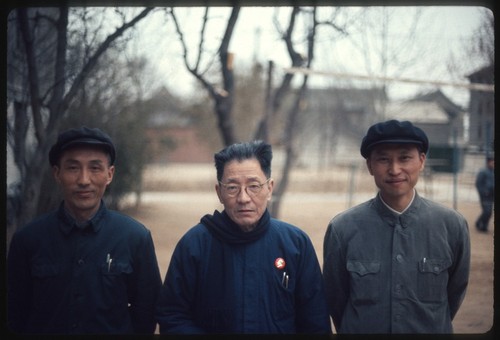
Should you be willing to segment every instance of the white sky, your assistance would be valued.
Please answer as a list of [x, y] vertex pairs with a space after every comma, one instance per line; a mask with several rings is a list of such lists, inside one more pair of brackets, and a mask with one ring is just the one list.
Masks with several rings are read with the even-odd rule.
[[[417, 27], [415, 39], [407, 53], [408, 58], [414, 59], [404, 67], [395, 63], [389, 63], [385, 76], [467, 83], [466, 75], [481, 66], [468, 58], [463, 59], [463, 72], [452, 74], [447, 70], [451, 55], [460, 60], [465, 57], [464, 44], [480, 24], [481, 14], [478, 7], [421, 7], [422, 16]], [[316, 54], [312, 68], [325, 72], [340, 72], [366, 75], [370, 72], [376, 76], [384, 76], [379, 61], [381, 56], [374, 51], [381, 45], [380, 35], [381, 21], [373, 18], [380, 18], [380, 8], [372, 10], [372, 19], [375, 26], [366, 35], [354, 33], [343, 39], [334, 39], [327, 35], [332, 30], [325, 30], [316, 45]], [[273, 23], [274, 7], [243, 7], [240, 13], [238, 21], [229, 49], [235, 53], [235, 70], [249, 66], [255, 57], [266, 66], [269, 59], [276, 63], [276, 83], [279, 71], [290, 66], [290, 61], [283, 42], [279, 38]], [[145, 20], [142, 27], [144, 39], [139, 44], [154, 64], [161, 81], [173, 92], [185, 95], [192, 91], [194, 79], [186, 70], [181, 58], [181, 52], [177, 37], [170, 19], [165, 23], [165, 16], [158, 13]], [[396, 51], [408, 47], [408, 26], [417, 8], [401, 6], [388, 8], [391, 18], [387, 33], [389, 46], [397, 46]], [[176, 12], [188, 43], [193, 47], [197, 46], [203, 8], [177, 8]], [[212, 48], [218, 47], [230, 10], [226, 8], [212, 8], [210, 14], [209, 39], [206, 44]], [[406, 97], [423, 91], [436, 89], [430, 86], [396, 83], [389, 83], [389, 95], [394, 98]], [[468, 90], [442, 86], [441, 90], [451, 97], [459, 105], [466, 106], [468, 101]], [[347, 81], [321, 76], [310, 77], [311, 85], [323, 86], [346, 84]], [[359, 8], [346, 7], [348, 20], [359, 14]], [[289, 13], [288, 8], [280, 8], [279, 12], [284, 19], [282, 26], [287, 24]], [[358, 49], [353, 47], [351, 40], [365, 39]], [[366, 68], [365, 57], [370, 60], [370, 69]], [[358, 86], [369, 86], [365, 80]], [[258, 39], [256, 34], [258, 28], [261, 32]], [[396, 65], [402, 69], [395, 70]], [[193, 50], [190, 55], [194, 57]]]

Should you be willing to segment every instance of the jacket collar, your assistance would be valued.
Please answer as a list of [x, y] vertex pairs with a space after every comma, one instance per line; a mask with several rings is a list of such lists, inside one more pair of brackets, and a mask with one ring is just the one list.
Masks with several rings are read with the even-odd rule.
[[422, 203], [422, 199], [419, 195], [417, 191], [415, 191], [415, 195], [413, 200], [411, 204], [402, 214], [398, 214], [389, 209], [384, 203], [378, 193], [374, 201], [375, 208], [378, 212], [383, 220], [393, 227], [397, 224], [399, 224], [404, 228], [410, 225], [410, 222], [416, 217]]
[[269, 228], [270, 222], [270, 215], [267, 208], [263, 215], [258, 222], [257, 226], [251, 231], [247, 232], [243, 232], [237, 224], [233, 221], [230, 218], [225, 211], [221, 212], [215, 210], [213, 215], [207, 214], [202, 217], [200, 221], [214, 236], [225, 243], [234, 244], [241, 244], [254, 242], [265, 234]]
[[[75, 229], [82, 229], [77, 224], [76, 220], [67, 212], [64, 206], [64, 202], [62, 202], [59, 207], [57, 214], [60, 222], [59, 225], [60, 230], [66, 235], [68, 235]], [[101, 200], [100, 206], [98, 210], [94, 216], [87, 222], [89, 224], [84, 228], [87, 228], [95, 233], [99, 231], [102, 225], [100, 222], [105, 215], [107, 210], [104, 202]]]

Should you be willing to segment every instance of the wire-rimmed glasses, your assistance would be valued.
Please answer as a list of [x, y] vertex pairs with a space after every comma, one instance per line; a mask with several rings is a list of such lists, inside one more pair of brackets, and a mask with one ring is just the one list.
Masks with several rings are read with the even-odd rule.
[[[271, 179], [272, 178], [268, 178], [264, 183], [260, 183], [256, 181], [249, 184], [245, 186], [245, 192], [246, 192], [248, 196], [253, 197], [257, 195], [261, 192], [264, 185], [268, 183]], [[232, 183], [222, 183], [220, 180], [219, 183], [222, 186], [229, 197], [235, 197], [239, 195], [241, 191], [243, 186], [238, 184]]]

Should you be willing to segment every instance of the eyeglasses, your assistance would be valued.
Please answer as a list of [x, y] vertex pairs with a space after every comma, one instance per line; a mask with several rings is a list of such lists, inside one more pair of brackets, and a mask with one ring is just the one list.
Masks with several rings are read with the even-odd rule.
[[[263, 186], [269, 182], [271, 178], [269, 178], [263, 183], [253, 182], [245, 187], [245, 192], [246, 192], [248, 196], [253, 197], [260, 193], [262, 190]], [[226, 192], [229, 197], [235, 197], [240, 194], [242, 187], [241, 185], [236, 184], [232, 183], [226, 184], [219, 181], [219, 184], [224, 188]]]

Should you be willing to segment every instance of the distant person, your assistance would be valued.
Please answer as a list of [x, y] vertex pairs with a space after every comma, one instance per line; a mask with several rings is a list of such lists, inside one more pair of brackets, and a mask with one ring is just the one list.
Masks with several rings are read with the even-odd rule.
[[174, 333], [331, 333], [331, 328], [325, 298], [321, 272], [314, 248], [308, 236], [300, 228], [270, 217], [266, 203], [271, 199], [274, 183], [271, 174], [272, 149], [270, 145], [260, 141], [246, 143], [232, 144], [214, 155], [217, 175], [216, 193], [224, 208], [222, 212], [214, 211], [213, 215], [207, 214], [181, 238], [174, 250], [164, 282], [157, 311], [157, 317], [161, 334]]
[[463, 301], [468, 283], [470, 260], [470, 245], [467, 221], [456, 211], [421, 197], [414, 188], [424, 167], [429, 144], [425, 132], [408, 121], [389, 120], [370, 126], [361, 144], [361, 154], [366, 160], [366, 165], [379, 190], [376, 197], [335, 216], [329, 224], [324, 239], [324, 262], [323, 271], [329, 308], [337, 333], [452, 333], [452, 321]]
[[62, 132], [50, 150], [49, 159], [55, 180], [61, 187], [64, 199], [57, 210], [38, 217], [15, 233], [10, 245], [7, 264], [8, 292], [8, 326], [12, 331], [20, 333], [82, 334], [131, 333], [155, 333], [154, 309], [161, 285], [161, 279], [151, 233], [143, 225], [129, 217], [107, 209], [102, 198], [114, 175], [115, 147], [109, 136], [100, 130], [81, 127]]
[[475, 185], [477, 189], [480, 201], [482, 211], [477, 220], [475, 225], [477, 230], [483, 232], [487, 232], [490, 219], [492, 215], [494, 200], [494, 156], [489, 155], [486, 160], [486, 167], [482, 168], [478, 173], [476, 177]]

